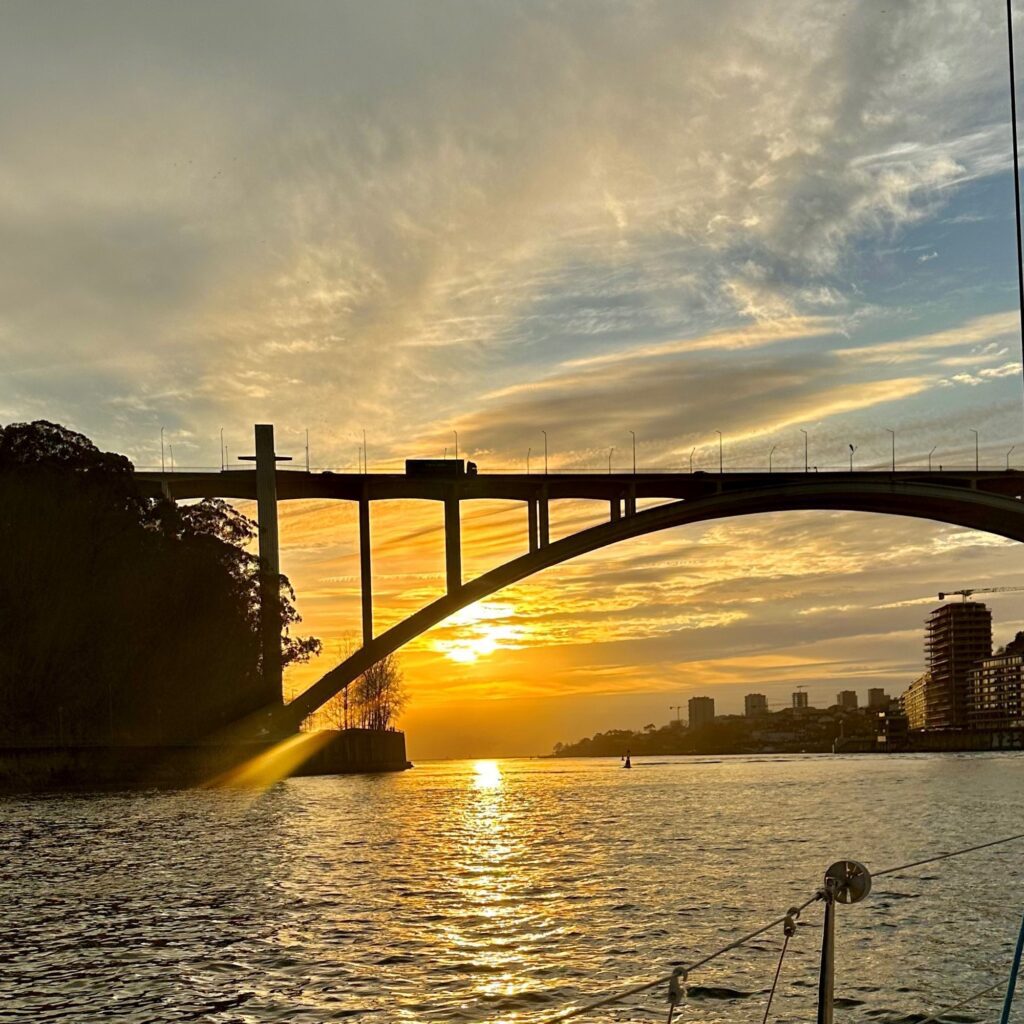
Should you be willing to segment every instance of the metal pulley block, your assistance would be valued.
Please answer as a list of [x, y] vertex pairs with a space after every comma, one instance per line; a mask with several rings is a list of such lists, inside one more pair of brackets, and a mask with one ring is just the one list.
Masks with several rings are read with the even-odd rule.
[[861, 901], [870, 893], [872, 884], [870, 872], [862, 863], [851, 860], [841, 860], [832, 864], [825, 873], [825, 891], [837, 902], [844, 904], [853, 904]]

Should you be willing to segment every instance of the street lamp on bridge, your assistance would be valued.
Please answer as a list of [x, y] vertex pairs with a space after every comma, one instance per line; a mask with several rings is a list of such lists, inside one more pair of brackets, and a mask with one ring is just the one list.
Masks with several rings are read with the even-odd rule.
[[1010, 456], [1015, 449], [1016, 446], [1014, 445], [1007, 451], [1006, 456], [1006, 468], [1008, 472], [1010, 468]]
[[697, 448], [693, 447], [689, 456], [689, 470], [692, 475], [693, 472], [693, 457], [696, 449]]
[[975, 471], [979, 471], [979, 431], [973, 428], [969, 428], [975, 437]]
[[849, 449], [849, 464], [850, 472], [853, 472], [853, 464], [854, 454], [856, 450], [856, 446], [851, 443], [848, 445]]
[[808, 449], [808, 433], [804, 428], [799, 428], [801, 433], [804, 435], [805, 463], [805, 473], [809, 472]]
[[161, 460], [161, 472], [165, 472], [165, 464], [164, 441], [165, 428], [161, 426], [160, 431]]
[[608, 457], [608, 474], [611, 475], [612, 469], [612, 455], [615, 449], [615, 446], [611, 446], [609, 450]]
[[937, 447], [938, 446], [934, 446], [928, 454], [928, 471], [931, 472], [932, 470], [932, 457]]
[[530, 475], [530, 460], [532, 451], [532, 447], [528, 447], [528, 450], [526, 459], [526, 463], [527, 475]]
[[723, 473], [723, 438], [721, 430], [716, 430], [719, 440], [719, 472], [721, 476]]
[[546, 430], [540, 430], [544, 438], [544, 469], [545, 477], [548, 473], [548, 436]]
[[[458, 452], [459, 441], [458, 438], [458, 430], [453, 430], [455, 445], [455, 460], [457, 461], [459, 457]], [[364, 446], [365, 444], [365, 436], [364, 438]]]
[[886, 428], [887, 432], [889, 432], [891, 436], [892, 446], [892, 472], [895, 472], [895, 431], [891, 428]]
[[633, 473], [634, 477], [636, 474], [636, 433], [631, 429], [629, 432], [632, 438], [632, 451]]
[[773, 454], [777, 447], [775, 444], [770, 450], [768, 459], [769, 467], [769, 474], [773, 473], [772, 472], [772, 458]]

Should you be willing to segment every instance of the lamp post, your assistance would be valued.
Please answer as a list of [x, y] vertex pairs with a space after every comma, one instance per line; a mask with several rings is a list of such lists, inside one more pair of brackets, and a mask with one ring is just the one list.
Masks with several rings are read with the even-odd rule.
[[546, 476], [548, 473], [548, 436], [546, 430], [541, 431], [544, 437], [544, 472]]
[[975, 453], [976, 457], [975, 462], [975, 471], [979, 472], [979, 432], [973, 428], [969, 428], [975, 437]]
[[892, 460], [891, 467], [893, 474], [895, 471], [895, 431], [891, 428], [886, 428], [887, 432], [889, 432], [891, 436], [892, 448]]
[[161, 426], [160, 431], [161, 460], [161, 472], [165, 472], [165, 461], [164, 440], [165, 428]]
[[719, 471], [721, 476], [723, 473], [723, 438], [721, 430], [716, 430], [719, 440]]
[[528, 450], [526, 459], [527, 475], [530, 475], [530, 460], [532, 451], [532, 447], [528, 447]]
[[808, 447], [808, 432], [804, 429], [800, 427], [800, 431], [804, 436], [805, 462], [805, 473], [809, 472]]
[[458, 430], [453, 430], [454, 437], [455, 443], [455, 460], [457, 461], [459, 457], [458, 452], [458, 447], [459, 443], [458, 438]]
[[634, 477], [636, 474], [636, 433], [631, 429], [629, 432], [632, 438], [632, 451], [633, 473]]
[[307, 475], [310, 471], [310, 463], [309, 440], [309, 431], [307, 427], [305, 431], [305, 457], [306, 469]]
[[220, 428], [220, 448], [221, 470], [222, 472], [225, 468], [225, 457], [224, 434], [223, 428]]
[[693, 456], [696, 449], [693, 447], [689, 456], [689, 471], [692, 475], [693, 471]]
[[171, 466], [171, 470], [172, 474], [175, 470], [175, 467], [173, 449], [173, 444], [169, 444], [169, 454]]
[[850, 472], [853, 472], [853, 463], [854, 455], [856, 448], [852, 443], [848, 445], [849, 449], [849, 464]]
[[938, 446], [934, 446], [928, 454], [928, 471], [931, 472], [932, 470], [932, 456]]
[[1008, 472], [1010, 468], [1010, 456], [1015, 449], [1016, 446], [1014, 445], [1007, 451], [1006, 456], [1006, 468]]
[[772, 460], [773, 454], [777, 447], [776, 445], [773, 445], [771, 449], [770, 449], [768, 461], [769, 463], [769, 474], [771, 474], [773, 469]]
[[363, 471], [364, 475], [368, 473], [367, 455], [366, 432], [364, 428], [362, 432], [363, 438], [362, 452], [363, 462]]
[[611, 446], [609, 450], [608, 457], [608, 474], [611, 475], [612, 469], [612, 455], [614, 451], [614, 446]]

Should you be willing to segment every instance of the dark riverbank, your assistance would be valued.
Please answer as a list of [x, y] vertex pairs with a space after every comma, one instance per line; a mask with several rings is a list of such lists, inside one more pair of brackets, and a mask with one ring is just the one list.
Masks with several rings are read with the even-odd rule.
[[352, 729], [343, 731], [300, 734], [279, 744], [248, 744], [234, 745], [200, 744], [166, 746], [65, 746], [0, 748], [0, 792], [79, 792], [89, 790], [177, 788], [217, 785], [258, 785], [287, 775], [333, 775], [401, 771], [412, 767], [406, 756], [404, 732]]

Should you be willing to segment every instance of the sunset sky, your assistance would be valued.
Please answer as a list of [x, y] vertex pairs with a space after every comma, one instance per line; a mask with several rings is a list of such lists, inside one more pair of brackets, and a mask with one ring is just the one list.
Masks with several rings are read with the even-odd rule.
[[[804, 427], [814, 466], [844, 468], [852, 442], [859, 467], [887, 464], [892, 427], [900, 465], [973, 465], [975, 428], [987, 466], [1024, 465], [1024, 427], [1014, 251], [1010, 130], [1003, 0], [768, 0], [379, 2], [47, 3], [7, 1], [0, 24], [0, 423], [42, 418], [63, 422], [143, 466], [158, 466], [161, 425], [179, 466], [218, 466], [221, 427], [232, 459], [251, 450], [253, 422], [275, 423], [279, 450], [301, 459], [308, 427], [313, 466], [353, 472], [364, 428], [371, 472], [455, 446], [486, 470], [525, 469], [528, 448], [540, 460], [546, 429], [554, 470], [628, 465], [632, 429], [640, 468], [717, 467], [717, 429], [724, 433], [726, 469], [746, 467], [802, 466]], [[601, 729], [666, 722], [690, 695], [712, 694], [720, 711], [739, 711], [746, 691], [785, 703], [798, 683], [822, 706], [841, 688], [901, 690], [921, 669], [922, 622], [939, 589], [1019, 583], [1024, 555], [1012, 542], [931, 523], [852, 514], [802, 513], [746, 518], [669, 531], [551, 569], [468, 610], [402, 652], [412, 704], [403, 719], [413, 757], [538, 753]], [[312, 502], [281, 507], [283, 558], [308, 630], [324, 640], [323, 658], [290, 674], [292, 691], [318, 678], [359, 628], [355, 509]], [[378, 629], [440, 595], [444, 573], [440, 507], [386, 503], [373, 507]], [[500, 503], [464, 505], [466, 576], [525, 550], [525, 509]], [[1024, 626], [1024, 594], [991, 599], [1000, 643]], [[568, 503], [553, 508], [553, 536], [599, 520], [607, 508]]]

